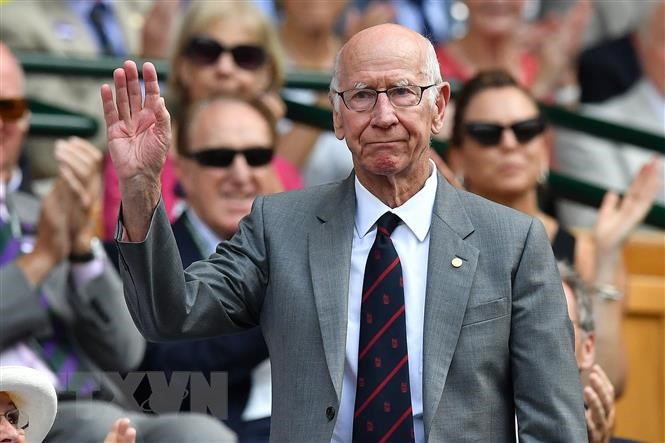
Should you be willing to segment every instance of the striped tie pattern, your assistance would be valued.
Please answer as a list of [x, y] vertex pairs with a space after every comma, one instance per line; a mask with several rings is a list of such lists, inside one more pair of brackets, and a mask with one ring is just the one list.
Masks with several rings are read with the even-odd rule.
[[364, 276], [361, 309], [357, 383], [353, 430], [353, 443], [380, 442], [414, 442], [413, 418], [410, 392], [402, 268], [399, 257], [390, 238], [393, 231], [401, 221], [397, 215], [387, 212], [378, 220], [376, 238], [368, 256]]

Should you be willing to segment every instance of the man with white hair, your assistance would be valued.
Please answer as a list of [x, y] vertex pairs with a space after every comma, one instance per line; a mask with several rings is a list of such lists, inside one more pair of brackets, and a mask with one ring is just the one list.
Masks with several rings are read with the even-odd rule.
[[118, 243], [126, 299], [139, 329], [149, 339], [168, 340], [228, 334], [260, 324], [270, 353], [273, 397], [271, 441], [364, 442], [515, 441], [514, 416], [518, 415], [520, 441], [586, 441], [582, 396], [573, 351], [573, 335], [554, 259], [542, 224], [530, 217], [452, 187], [439, 174], [429, 157], [430, 137], [440, 131], [450, 92], [449, 84], [441, 80], [432, 44], [422, 36], [399, 25], [385, 24], [363, 30], [347, 41], [338, 57], [331, 92], [335, 136], [345, 139], [353, 158], [354, 172], [344, 181], [294, 192], [258, 197], [234, 238], [221, 243], [209, 259], [196, 262], [183, 272], [174, 238], [160, 198], [159, 174], [170, 145], [170, 121], [152, 64], [143, 65], [146, 96], [142, 102], [137, 66], [129, 61], [114, 72], [115, 94], [107, 84], [101, 88], [110, 152], [119, 177], [123, 206]]

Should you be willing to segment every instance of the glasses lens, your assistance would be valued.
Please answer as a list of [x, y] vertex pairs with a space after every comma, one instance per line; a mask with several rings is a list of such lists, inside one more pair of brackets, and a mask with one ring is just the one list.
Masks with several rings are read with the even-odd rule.
[[487, 123], [468, 123], [466, 126], [466, 133], [482, 145], [487, 146], [497, 145], [500, 141], [503, 129], [501, 126]]
[[387, 93], [391, 102], [395, 106], [402, 107], [406, 107], [413, 106], [417, 105], [420, 101], [421, 92], [419, 87], [403, 86], [398, 87], [394, 87], [387, 90]]
[[27, 101], [22, 98], [17, 98], [13, 99], [0, 99], [0, 117], [5, 121], [14, 121], [18, 120], [24, 116], [28, 108]]
[[360, 112], [367, 110], [373, 107], [377, 97], [377, 91], [370, 89], [356, 89], [354, 90], [349, 90], [342, 93], [343, 100], [349, 109]]
[[235, 156], [236, 152], [235, 150], [222, 148], [220, 149], [209, 149], [193, 153], [191, 156], [198, 164], [204, 167], [222, 167], [220, 168], [228, 167], [232, 162]]
[[511, 126], [517, 140], [521, 143], [526, 143], [542, 133], [544, 131], [545, 127], [543, 120], [539, 118], [532, 119], [516, 123]]
[[264, 166], [268, 164], [272, 161], [274, 151], [270, 148], [250, 148], [239, 152], [243, 153], [247, 162], [250, 166], [255, 167]]
[[275, 151], [271, 148], [261, 147], [253, 147], [247, 149], [237, 150], [229, 148], [222, 148], [208, 149], [194, 153], [190, 155], [198, 164], [204, 167], [211, 167], [224, 168], [228, 167], [232, 164], [236, 154], [240, 153], [244, 156], [248, 164], [253, 167], [265, 166], [271, 162]]
[[259, 68], [265, 63], [266, 57], [264, 49], [258, 46], [250, 45], [241, 45], [231, 49], [231, 53], [237, 66], [243, 69], [250, 70], [254, 70]]
[[194, 37], [186, 47], [185, 54], [189, 60], [196, 64], [203, 65], [208, 65], [215, 62], [224, 50], [224, 47], [212, 39], [200, 37]]

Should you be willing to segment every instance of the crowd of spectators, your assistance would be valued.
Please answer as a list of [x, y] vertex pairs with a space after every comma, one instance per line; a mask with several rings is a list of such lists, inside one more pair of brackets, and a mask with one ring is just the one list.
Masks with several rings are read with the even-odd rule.
[[[145, 442], [188, 441], [187, 434], [196, 432], [196, 441], [268, 442], [271, 410], [270, 363], [260, 328], [235, 336], [179, 343], [146, 343], [133, 324], [123, 298], [113, 240], [120, 203], [118, 180], [106, 150], [99, 94], [100, 79], [57, 74], [23, 73], [14, 54], [45, 53], [62, 57], [136, 57], [169, 61], [169, 77], [165, 89], [174, 141], [161, 176], [162, 197], [177, 240], [183, 266], [210, 255], [219, 241], [232, 237], [256, 196], [345, 179], [352, 170], [351, 153], [334, 133], [287, 119], [283, 99], [331, 110], [329, 93], [283, 87], [289, 72], [331, 73], [340, 47], [353, 33], [378, 23], [397, 22], [416, 29], [435, 42], [442, 78], [455, 84], [453, 105], [446, 113], [444, 136], [451, 146], [444, 159], [432, 153], [440, 172], [453, 184], [539, 219], [544, 225], [561, 268], [575, 333], [590, 442], [608, 442], [614, 422], [614, 399], [629, 389], [622, 329], [629, 287], [621, 251], [630, 234], [639, 227], [654, 201], [663, 204], [664, 156], [548, 124], [539, 103], [557, 104], [583, 114], [665, 136], [665, 1], [645, 1], [623, 13], [627, 2], [494, 0], [438, 1], [293, 1], [94, 1], [54, 0], [46, 2], [5, 2], [0, 5], [0, 324], [0, 366], [19, 365], [35, 369], [57, 390], [58, 410], [45, 441], [131, 442], [136, 437]], [[224, 422], [192, 412], [186, 400], [179, 415], [150, 416], [131, 408], [149, 402], [150, 386], [140, 385], [133, 399], [122, 399], [123, 393], [110, 378], [76, 379], [72, 374], [134, 371], [166, 372], [228, 373], [228, 417]], [[101, 128], [90, 140], [31, 135], [28, 98], [95, 117]], [[609, 189], [598, 210], [562, 200], [545, 206], [543, 197], [550, 167]], [[0, 432], [8, 421], [18, 443], [22, 432], [6, 415], [21, 406], [0, 382]], [[590, 81], [599, 63], [606, 67], [603, 82]]]

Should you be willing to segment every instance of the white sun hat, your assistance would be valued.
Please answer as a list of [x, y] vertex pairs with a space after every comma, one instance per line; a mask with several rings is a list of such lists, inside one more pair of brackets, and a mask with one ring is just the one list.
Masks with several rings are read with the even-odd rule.
[[19, 412], [28, 416], [29, 424], [25, 431], [27, 443], [41, 443], [49, 431], [55, 419], [57, 408], [57, 398], [55, 389], [47, 376], [39, 371], [28, 367], [18, 366], [0, 366], [0, 392], [6, 392], [15, 405]]

